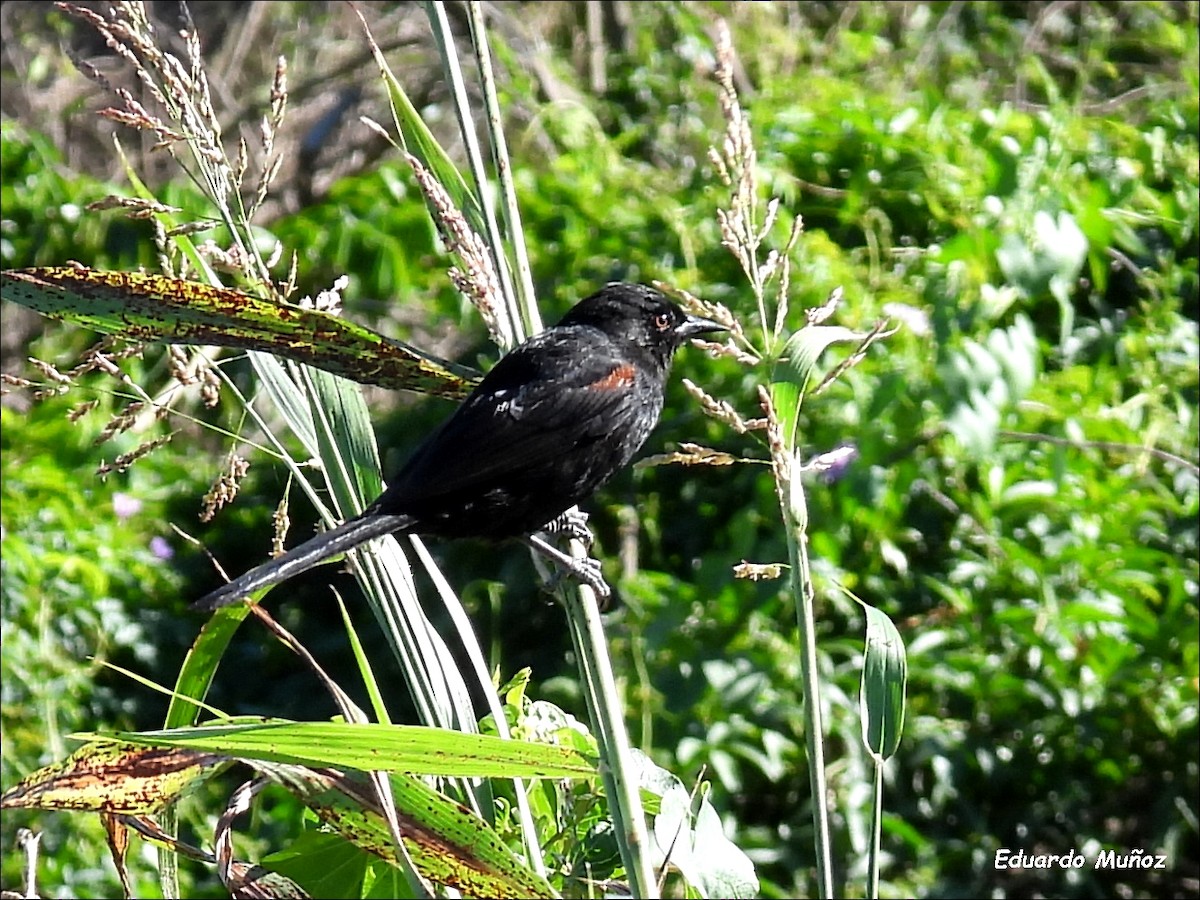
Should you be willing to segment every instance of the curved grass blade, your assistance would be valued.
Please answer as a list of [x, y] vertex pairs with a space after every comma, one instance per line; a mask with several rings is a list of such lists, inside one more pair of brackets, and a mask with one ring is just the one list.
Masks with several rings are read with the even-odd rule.
[[153, 274], [97, 270], [64, 266], [10, 270], [2, 272], [2, 297], [51, 317], [131, 340], [210, 345], [261, 351], [306, 364], [364, 383], [452, 398], [464, 397], [472, 384], [473, 373], [328, 313], [256, 297], [234, 290]]
[[[388, 90], [395, 126], [403, 148], [417, 158], [437, 179], [477, 233], [485, 233], [486, 222], [477, 195], [424, 121], [391, 69], [361, 13], [356, 9], [370, 49], [380, 70], [381, 76]], [[434, 222], [438, 220], [437, 211], [430, 209]]]

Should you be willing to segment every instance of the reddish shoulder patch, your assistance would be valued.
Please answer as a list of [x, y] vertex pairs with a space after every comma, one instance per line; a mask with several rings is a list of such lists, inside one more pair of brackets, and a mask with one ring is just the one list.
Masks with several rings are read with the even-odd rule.
[[632, 386], [635, 380], [635, 367], [629, 363], [616, 366], [610, 373], [590, 384], [590, 388], [598, 390], [617, 390]]

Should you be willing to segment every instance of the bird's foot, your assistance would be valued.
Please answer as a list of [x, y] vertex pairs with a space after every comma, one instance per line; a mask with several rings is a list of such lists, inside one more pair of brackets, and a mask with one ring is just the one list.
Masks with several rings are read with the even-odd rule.
[[603, 611], [609, 607], [612, 590], [603, 577], [600, 560], [590, 557], [574, 557], [563, 552], [538, 535], [530, 535], [525, 539], [526, 543], [540, 555], [556, 564], [557, 570], [547, 579], [547, 588], [551, 591], [556, 591], [565, 577], [570, 577], [592, 589], [596, 596], [599, 608]]
[[591, 557], [572, 559], [573, 566], [558, 566], [547, 584], [548, 590], [555, 591], [565, 579], [570, 578], [589, 587], [596, 593], [602, 609], [606, 607], [608, 599], [611, 595], [611, 588], [603, 578], [601, 561]]
[[580, 541], [589, 552], [594, 542], [594, 536], [588, 526], [588, 515], [577, 507], [572, 507], [557, 516], [545, 524], [540, 530], [544, 534], [553, 537], [565, 536], [571, 539]]

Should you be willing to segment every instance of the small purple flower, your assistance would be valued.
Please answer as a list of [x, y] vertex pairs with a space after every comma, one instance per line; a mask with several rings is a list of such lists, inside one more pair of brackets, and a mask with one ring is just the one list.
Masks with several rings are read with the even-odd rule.
[[140, 512], [142, 506], [142, 502], [136, 498], [124, 493], [118, 492], [113, 495], [112, 502], [113, 510], [118, 519], [123, 521]]
[[156, 536], [151, 539], [150, 548], [155, 557], [162, 560], [167, 560], [172, 558], [174, 554], [173, 549], [167, 541], [167, 540], [160, 536]]
[[852, 444], [843, 444], [811, 459], [806, 468], [818, 473], [822, 481], [827, 484], [831, 484], [839, 480], [846, 472], [859, 455], [857, 447]]

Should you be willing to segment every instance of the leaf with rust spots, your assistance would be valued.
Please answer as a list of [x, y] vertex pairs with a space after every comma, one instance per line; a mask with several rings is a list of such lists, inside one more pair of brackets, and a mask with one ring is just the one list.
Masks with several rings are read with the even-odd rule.
[[[549, 898], [557, 896], [550, 885], [521, 862], [489, 825], [465, 807], [412, 776], [394, 775], [390, 780], [404, 846], [420, 875], [432, 883], [454, 888], [466, 896], [497, 898]], [[373, 788], [361, 774], [330, 769], [315, 769], [256, 760], [245, 761], [294, 794], [326, 824], [359, 848], [394, 864], [398, 863], [394, 841]]]
[[84, 267], [44, 267], [3, 271], [0, 281], [0, 296], [50, 317], [130, 340], [216, 346], [260, 351], [316, 367], [354, 381], [450, 398], [464, 397], [473, 383], [474, 373], [328, 313], [258, 298], [242, 292], [154, 274], [94, 270]]
[[0, 808], [68, 809], [120, 814], [154, 813], [175, 799], [196, 781], [216, 766], [226, 764], [227, 758], [216, 754], [173, 748], [147, 748], [121, 742], [104, 741], [88, 743], [62, 762], [35, 771], [0, 797]]

